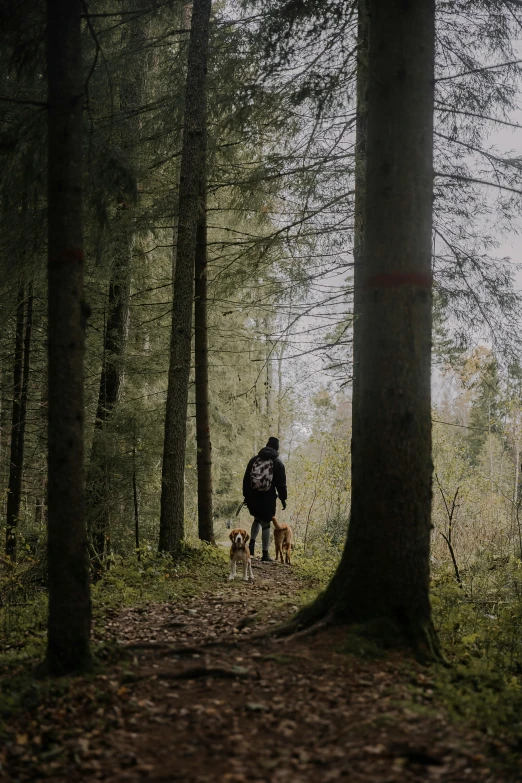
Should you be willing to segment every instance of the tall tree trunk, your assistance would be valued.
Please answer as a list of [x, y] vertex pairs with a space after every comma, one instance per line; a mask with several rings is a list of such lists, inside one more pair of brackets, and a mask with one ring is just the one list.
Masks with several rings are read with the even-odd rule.
[[47, 0], [48, 146], [48, 380], [49, 402], [48, 441], [48, 545], [49, 601], [47, 664], [52, 673], [62, 674], [86, 668], [91, 662], [90, 645], [91, 607], [84, 501], [84, 479], [83, 458], [85, 321], [88, 309], [83, 299], [83, 187], [83, 117], [84, 83], [82, 65], [81, 17], [83, 8], [81, 0]]
[[277, 353], [277, 376], [278, 380], [277, 393], [277, 422], [276, 433], [277, 437], [281, 436], [283, 429], [283, 401], [284, 397], [283, 374], [283, 367], [284, 355], [286, 348], [286, 343], [281, 341]]
[[338, 570], [315, 610], [330, 611], [342, 622], [363, 623], [382, 620], [398, 628], [413, 645], [423, 644], [435, 655], [438, 649], [432, 625], [429, 598], [429, 555], [432, 469], [430, 387], [432, 277], [431, 254], [433, 164], [434, 0], [421, 0], [406, 4], [401, 0], [370, 0], [369, 80], [367, 130], [367, 166], [362, 275], [360, 291], [360, 318], [355, 324], [359, 341], [359, 386], [353, 413], [356, 424], [353, 437], [351, 518], [346, 546]]
[[13, 396], [8, 488], [6, 512], [6, 554], [13, 562], [16, 558], [16, 533], [20, 512], [23, 466], [20, 461], [19, 449], [21, 444], [22, 408], [23, 370], [24, 364], [24, 329], [25, 289], [22, 282], [18, 288], [17, 302], [14, 357], [13, 362]]
[[273, 376], [273, 366], [274, 356], [273, 358], [274, 345], [271, 339], [269, 316], [264, 317], [265, 347], [265, 368], [266, 372], [265, 387], [266, 413], [266, 423], [268, 435], [272, 434], [272, 430], [274, 423]]
[[[9, 478], [10, 441], [12, 430], [12, 399], [13, 395], [12, 388], [12, 367], [9, 367], [7, 360], [3, 360], [1, 368], [1, 401], [0, 424], [2, 444], [2, 457], [0, 465], [0, 476], [1, 486], [7, 487]], [[5, 506], [4, 511], [7, 511]]]
[[31, 347], [33, 320], [33, 286], [31, 282], [28, 287], [25, 320], [24, 345], [24, 354], [20, 417], [18, 457], [19, 463], [19, 490], [18, 517], [20, 516], [20, 508], [22, 497], [22, 486], [24, 462], [25, 442], [25, 437], [27, 418], [28, 394], [29, 389], [30, 367]]
[[198, 223], [195, 262], [195, 381], [196, 413], [197, 470], [198, 486], [198, 533], [201, 540], [214, 544], [212, 497], [212, 453], [209, 414], [208, 320], [207, 275], [207, 228], [206, 193], [202, 194], [202, 209]]
[[[39, 459], [39, 474], [36, 478], [36, 492], [34, 520], [34, 528], [39, 534], [47, 522], [47, 509], [46, 505], [47, 495], [47, 467], [45, 459]], [[40, 430], [37, 436], [37, 453], [42, 456], [46, 454], [47, 444], [48, 397], [47, 377], [42, 381], [39, 411], [40, 426]]]
[[[103, 338], [103, 359], [93, 440], [90, 458], [86, 490], [87, 521], [90, 540], [100, 569], [107, 548], [112, 494], [111, 489], [110, 457], [103, 431], [120, 399], [124, 376], [124, 360], [127, 342], [132, 255], [134, 241], [133, 228], [130, 220], [128, 194], [122, 192], [118, 197], [118, 207], [111, 226], [110, 248], [112, 267], [108, 293], [107, 314]], [[133, 114], [142, 104], [144, 90], [144, 73], [138, 51], [145, 39], [145, 30], [141, 19], [131, 20], [124, 18], [123, 32], [124, 62], [119, 90], [120, 111], [122, 115], [120, 137], [121, 146], [128, 157], [139, 133], [139, 118]], [[132, 11], [139, 7], [136, 0], [127, 0], [123, 4], [123, 10]]]
[[360, 360], [361, 312], [363, 273], [364, 224], [366, 192], [367, 128], [368, 96], [369, 75], [368, 70], [369, 24], [369, 0], [358, 0], [358, 36], [357, 59], [356, 100], [355, 181], [354, 216], [354, 247], [353, 252], [354, 262], [353, 285], [353, 355], [352, 374], [352, 442], [351, 447], [352, 455], [360, 439], [358, 431], [359, 420], [353, 414], [358, 404]]
[[186, 436], [186, 421], [191, 358], [192, 307], [194, 295], [194, 279], [198, 221], [200, 217], [202, 184], [205, 176], [206, 122], [206, 87], [211, 0], [194, 0], [188, 55], [179, 194], [179, 212], [172, 317], [172, 325], [163, 458], [159, 550], [175, 554], [180, 551], [184, 535], [184, 479]]
[[133, 470], [132, 479], [133, 495], [134, 517], [135, 547], [138, 561], [141, 561], [140, 539], [139, 522], [139, 508], [138, 497], [137, 480], [136, 457], [136, 422], [134, 419], [133, 438]]
[[103, 360], [94, 432], [86, 488], [86, 503], [89, 537], [97, 559], [100, 566], [105, 554], [109, 528], [110, 504], [111, 489], [107, 462], [106, 445], [102, 433], [119, 400], [123, 381], [123, 362], [127, 332], [129, 295], [130, 291], [130, 244], [128, 235], [124, 231], [115, 250], [116, 256], [108, 296], [108, 313], [104, 331]]

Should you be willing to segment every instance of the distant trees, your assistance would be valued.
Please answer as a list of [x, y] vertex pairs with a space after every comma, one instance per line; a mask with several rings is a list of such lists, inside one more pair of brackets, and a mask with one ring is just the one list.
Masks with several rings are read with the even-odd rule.
[[[84, 27], [87, 122], [84, 128], [86, 182], [84, 215], [86, 262], [85, 285], [92, 311], [87, 333], [86, 394], [87, 441], [89, 452], [86, 499], [90, 552], [97, 571], [110, 547], [115, 554], [127, 551], [135, 542], [128, 523], [139, 500], [141, 540], [157, 542], [162, 488], [159, 477], [165, 386], [169, 356], [167, 319], [182, 317], [178, 298], [173, 305], [167, 292], [173, 209], [177, 206], [183, 123], [182, 88], [187, 73], [187, 9], [146, 8], [129, 0], [115, 26], [93, 6]], [[280, 132], [270, 92], [261, 90], [255, 102], [250, 99], [250, 83], [245, 84], [245, 67], [249, 67], [247, 37], [239, 28], [216, 25], [213, 34], [226, 58], [214, 57], [209, 66], [211, 127], [209, 162], [205, 165], [210, 221], [202, 208], [204, 179], [198, 182], [197, 238], [189, 276], [190, 331], [195, 326], [195, 339], [185, 357], [187, 403], [173, 409], [186, 434], [173, 440], [183, 463], [181, 489], [186, 491], [186, 499], [175, 491], [178, 519], [196, 521], [196, 482], [200, 481], [199, 533], [204, 540], [213, 540], [213, 501], [220, 516], [236, 499], [233, 474], [222, 467], [242, 463], [244, 442], [250, 452], [257, 422], [257, 400], [264, 398], [264, 376], [250, 356], [265, 353], [265, 338], [257, 333], [240, 301], [245, 296], [253, 302], [250, 269], [260, 274], [275, 265], [284, 239], [270, 240], [270, 248], [260, 240], [275, 229], [267, 203], [281, 186], [272, 182], [266, 192], [251, 183], [266, 176], [261, 151], [267, 120]], [[42, 476], [33, 482], [36, 459], [24, 471], [22, 502], [23, 531], [32, 525], [31, 504], [42, 510]], [[43, 431], [35, 400], [44, 399], [41, 377], [36, 379], [30, 412], [37, 427], [29, 427], [29, 454]], [[183, 268], [183, 204], [180, 211], [178, 275]], [[219, 434], [214, 441], [215, 479], [212, 487], [210, 426]], [[284, 283], [274, 277], [272, 303], [284, 292]], [[16, 107], [16, 112], [30, 125], [29, 109]], [[209, 283], [206, 269], [209, 260], [215, 273]], [[9, 158], [14, 169], [17, 165], [18, 147]], [[163, 45], [166, 25], [173, 45]], [[178, 546], [186, 533], [178, 531], [174, 538]], [[166, 526], [160, 524], [162, 545]], [[248, 238], [242, 243], [235, 240], [240, 234]], [[173, 411], [171, 390], [168, 409]]]
[[500, 387], [497, 358], [492, 354], [477, 366], [477, 376], [474, 380], [473, 385], [475, 396], [471, 406], [469, 421], [469, 428], [466, 439], [468, 455], [471, 465], [476, 467], [483, 447], [491, 433], [497, 432], [499, 428], [498, 424], [500, 420]]
[[91, 611], [84, 501], [83, 439], [84, 417], [84, 375], [83, 371], [87, 309], [83, 296], [83, 118], [84, 82], [82, 64], [81, 22], [83, 9], [82, 0], [48, 0], [46, 41], [48, 84], [48, 544], [49, 601], [47, 664], [53, 674], [63, 674], [84, 668], [90, 664], [90, 635]]
[[[445, 368], [442, 378], [444, 393], [439, 393], [433, 416], [433, 455], [437, 484], [433, 505], [433, 523], [435, 527], [432, 542], [432, 557], [438, 568], [451, 564], [445, 536], [451, 539], [455, 557], [464, 574], [463, 580], [470, 580], [483, 566], [484, 561], [491, 562], [500, 557], [520, 557], [522, 550], [521, 465], [522, 403], [520, 366], [516, 363], [505, 366], [500, 354], [481, 346], [464, 356], [462, 362]], [[449, 520], [456, 490], [458, 494], [450, 529]]]

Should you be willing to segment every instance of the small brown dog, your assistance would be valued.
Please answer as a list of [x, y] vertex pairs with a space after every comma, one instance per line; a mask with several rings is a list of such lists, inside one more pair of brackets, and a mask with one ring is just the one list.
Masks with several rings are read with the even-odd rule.
[[[274, 537], [276, 552], [276, 561], [278, 560], [278, 556], [280, 556], [281, 563], [285, 562], [286, 564], [291, 565], [291, 556], [293, 536], [292, 528], [287, 523], [279, 523], [275, 516], [271, 519], [274, 525]], [[283, 558], [283, 551], [284, 553], [284, 561]]]
[[250, 552], [246, 545], [250, 537], [245, 529], [235, 529], [230, 532], [229, 537], [232, 542], [230, 553], [230, 570], [229, 581], [234, 580], [236, 575], [236, 565], [239, 560], [243, 565], [243, 581], [254, 580]]

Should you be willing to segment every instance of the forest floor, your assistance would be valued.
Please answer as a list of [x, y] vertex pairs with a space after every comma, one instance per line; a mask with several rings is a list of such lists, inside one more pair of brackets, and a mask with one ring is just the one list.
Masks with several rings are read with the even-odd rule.
[[165, 781], [241, 783], [292, 782], [408, 783], [412, 781], [495, 783], [520, 780], [516, 748], [451, 718], [433, 687], [433, 671], [398, 654], [364, 655], [341, 628], [280, 640], [258, 637], [259, 630], [272, 628], [291, 616], [309, 593], [310, 585], [299, 571], [291, 567], [254, 561], [254, 583], [228, 582], [226, 561], [211, 578], [202, 570], [197, 592], [175, 602], [153, 602], [110, 610], [95, 631], [102, 660], [96, 671], [88, 676], [50, 681], [34, 680], [25, 663], [0, 667], [0, 674], [17, 692], [16, 708], [5, 711], [0, 737], [0, 781]]

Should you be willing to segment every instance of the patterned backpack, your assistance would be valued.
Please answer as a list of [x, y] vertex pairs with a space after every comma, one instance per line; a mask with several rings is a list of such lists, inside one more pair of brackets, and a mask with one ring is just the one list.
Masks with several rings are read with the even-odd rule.
[[256, 491], [265, 492], [271, 488], [273, 479], [273, 460], [258, 457], [252, 465], [250, 478], [251, 488]]

